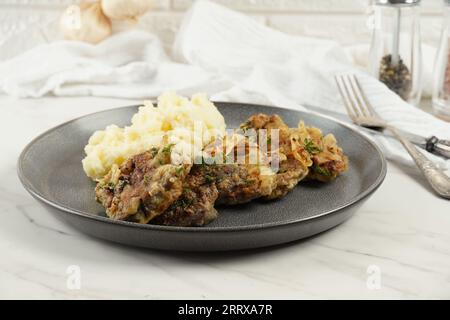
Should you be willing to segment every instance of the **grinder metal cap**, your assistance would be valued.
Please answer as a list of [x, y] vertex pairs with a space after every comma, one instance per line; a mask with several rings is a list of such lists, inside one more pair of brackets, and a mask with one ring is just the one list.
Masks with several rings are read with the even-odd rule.
[[[389, 5], [396, 6], [410, 6], [419, 5], [421, 1], [422, 0], [376, 0], [376, 4], [379, 5], [384, 5], [391, 6]], [[445, 0], [447, 1], [449, 0]]]

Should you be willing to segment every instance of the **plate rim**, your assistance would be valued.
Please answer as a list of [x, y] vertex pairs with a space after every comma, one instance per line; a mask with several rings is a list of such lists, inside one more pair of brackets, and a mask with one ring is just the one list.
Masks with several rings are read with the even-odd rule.
[[60, 128], [83, 118], [105, 112], [110, 112], [114, 110], [130, 108], [137, 108], [143, 106], [142, 104], [136, 104], [102, 110], [80, 116], [64, 122], [43, 132], [30, 141], [21, 152], [17, 161], [17, 174], [19, 179], [26, 191], [30, 193], [34, 198], [58, 210], [68, 214], [73, 214], [83, 218], [90, 219], [119, 226], [136, 228], [154, 231], [183, 232], [223, 232], [252, 231], [286, 226], [318, 219], [322, 218], [352, 206], [363, 200], [375, 191], [383, 182], [386, 176], [387, 170], [387, 162], [385, 157], [379, 146], [373, 141], [350, 125], [332, 117], [308, 110], [304, 111], [270, 105], [266, 105], [241, 102], [211, 101], [215, 104], [235, 106], [236, 105], [279, 109], [304, 113], [309, 113], [317, 117], [325, 119], [336, 123], [344, 127], [359, 136], [375, 149], [381, 161], [381, 169], [379, 174], [372, 184], [365, 190], [340, 206], [311, 217], [251, 225], [227, 227], [187, 227], [144, 224], [119, 220], [115, 220], [83, 211], [74, 209], [57, 203], [47, 199], [36, 190], [31, 183], [25, 176], [23, 170], [23, 162], [26, 155], [30, 148], [39, 140], [43, 137]]

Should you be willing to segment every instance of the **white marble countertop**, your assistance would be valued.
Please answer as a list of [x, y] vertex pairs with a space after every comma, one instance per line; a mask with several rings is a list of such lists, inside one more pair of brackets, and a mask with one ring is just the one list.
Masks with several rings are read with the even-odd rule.
[[[284, 298], [450, 298], [450, 201], [440, 199], [431, 193], [418, 172], [410, 168], [405, 169], [389, 161], [386, 181], [351, 219], [336, 228], [307, 240], [277, 247], [250, 251], [206, 254], [161, 252], [123, 246], [91, 238], [58, 221], [23, 189], [16, 174], [16, 161], [23, 147], [38, 134], [67, 120], [99, 110], [131, 104], [136, 101], [98, 98], [51, 98], [20, 100], [9, 97], [0, 97], [0, 112], [3, 122], [0, 128], [2, 151], [0, 166], [2, 181], [0, 185], [0, 298], [106, 298], [169, 299]], [[67, 285], [68, 277], [67, 268], [72, 265], [80, 266], [81, 289], [71, 289]], [[380, 286], [366, 285], [378, 279]], [[377, 272], [369, 275], [368, 268]]]

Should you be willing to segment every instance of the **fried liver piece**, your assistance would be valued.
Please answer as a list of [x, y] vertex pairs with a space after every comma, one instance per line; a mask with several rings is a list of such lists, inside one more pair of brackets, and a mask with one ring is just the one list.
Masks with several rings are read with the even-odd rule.
[[114, 166], [106, 176], [97, 183], [96, 190], [96, 198], [105, 208], [107, 214], [111, 219], [132, 221], [142, 223], [147, 223], [162, 213], [173, 203], [179, 198], [182, 193], [183, 183], [191, 168], [191, 164], [173, 165], [170, 159], [172, 145], [167, 145], [158, 149], [154, 148], [151, 150], [132, 157], [120, 166]]
[[[201, 169], [209, 180], [213, 181], [218, 190], [219, 194], [217, 201], [218, 204], [231, 205], [246, 203], [261, 197], [268, 196], [276, 185], [275, 175], [268, 165], [266, 155], [261, 152], [257, 143], [242, 135], [238, 134], [233, 134], [224, 138], [220, 144], [211, 149], [205, 148], [207, 156], [223, 159], [222, 163], [208, 164], [201, 165]], [[220, 156], [216, 156], [218, 151], [221, 151]]]
[[[264, 197], [269, 200], [280, 198], [284, 196], [297, 185], [299, 181], [306, 177], [308, 173], [308, 168], [312, 163], [310, 158], [302, 143], [301, 143], [291, 136], [291, 130], [278, 115], [257, 114], [250, 117], [246, 122], [241, 125], [241, 130], [253, 129], [257, 131], [263, 129], [267, 129], [267, 135], [268, 153], [272, 154], [278, 154], [279, 167], [276, 176], [276, 186], [269, 195]], [[278, 150], [271, 150], [276, 147], [271, 145], [271, 141], [275, 141], [272, 135], [278, 133]]]
[[305, 126], [303, 122], [299, 122], [298, 128], [293, 128], [291, 133], [294, 139], [301, 141], [310, 155], [312, 162], [307, 178], [309, 180], [317, 180], [323, 182], [328, 182], [333, 180], [348, 169], [348, 158], [344, 154], [342, 149], [338, 146], [334, 135], [330, 134], [324, 136], [319, 128]]
[[183, 190], [181, 196], [162, 214], [150, 221], [151, 224], [188, 227], [195, 226], [202, 226], [209, 223], [217, 218], [217, 212], [214, 205], [218, 196], [218, 191], [215, 185], [201, 165], [194, 165], [183, 183]]
[[217, 204], [232, 205], [240, 204], [249, 202], [253, 200], [270, 194], [273, 188], [274, 175], [264, 173], [264, 168], [258, 165], [240, 164], [224, 164], [222, 165], [205, 165], [204, 171], [205, 170], [209, 179], [213, 180], [218, 190], [218, 194]]
[[183, 194], [164, 213], [158, 216], [149, 223], [153, 224], [179, 226], [202, 226], [209, 223], [217, 218], [217, 212], [214, 207], [215, 204], [233, 205], [245, 203], [260, 197], [269, 195], [274, 187], [274, 175], [266, 174], [260, 165], [236, 164], [198, 164], [193, 166], [189, 174], [183, 184]]

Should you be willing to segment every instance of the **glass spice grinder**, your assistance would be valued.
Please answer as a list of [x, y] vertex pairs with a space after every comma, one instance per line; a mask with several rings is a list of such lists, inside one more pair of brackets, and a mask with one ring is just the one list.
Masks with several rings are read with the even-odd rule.
[[391, 90], [397, 94], [404, 100], [414, 105], [419, 104], [421, 93], [421, 66], [422, 62], [420, 36], [419, 12], [420, 6], [420, 0], [375, 0], [374, 11], [374, 26], [370, 54], [369, 65], [370, 73], [386, 85]]
[[435, 62], [433, 77], [433, 90], [432, 99], [433, 109], [436, 115], [443, 117], [447, 120], [450, 119], [450, 48], [449, 44], [450, 40], [450, 0], [444, 0], [445, 5], [443, 19], [443, 26], [440, 43]]

